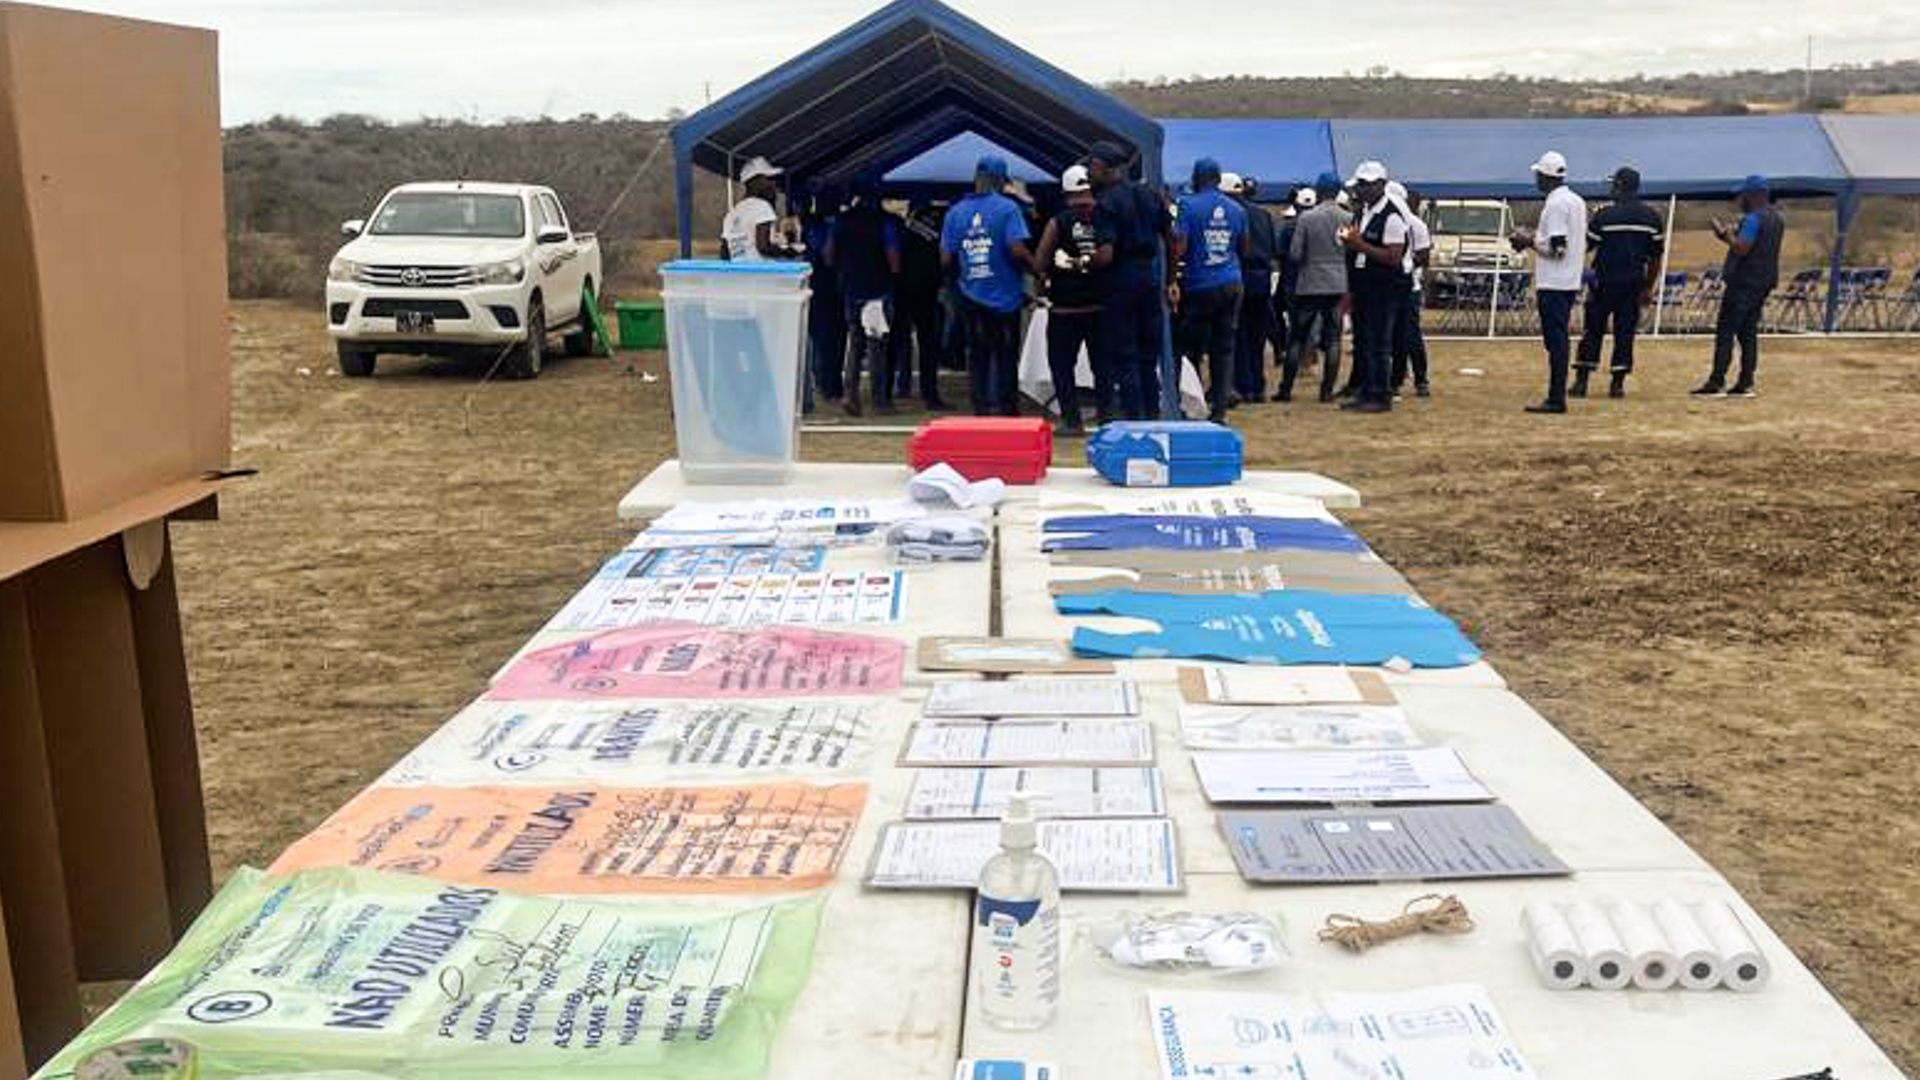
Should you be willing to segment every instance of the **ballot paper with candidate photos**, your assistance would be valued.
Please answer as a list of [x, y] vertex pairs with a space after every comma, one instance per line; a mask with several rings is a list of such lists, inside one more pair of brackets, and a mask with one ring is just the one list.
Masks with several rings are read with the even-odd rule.
[[1148, 1006], [1162, 1080], [1461, 1080], [1464, 1076], [1492, 1080], [1531, 1080], [1535, 1077], [1484, 987], [1460, 983], [1392, 993], [1335, 993], [1295, 995], [1163, 990], [1149, 991]]
[[641, 785], [667, 780], [716, 781], [743, 776], [862, 776], [871, 758], [875, 712], [887, 706], [867, 700], [737, 701], [482, 701], [469, 705], [399, 762], [378, 783], [389, 786], [514, 784], [533, 785], [586, 781], [608, 785]]

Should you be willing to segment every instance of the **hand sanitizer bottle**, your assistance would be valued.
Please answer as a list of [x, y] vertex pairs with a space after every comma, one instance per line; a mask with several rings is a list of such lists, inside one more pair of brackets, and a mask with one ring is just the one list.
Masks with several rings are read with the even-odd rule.
[[971, 969], [981, 1014], [994, 1027], [1019, 1031], [1040, 1029], [1052, 1021], [1058, 996], [1060, 971], [1058, 874], [1052, 863], [1037, 850], [1037, 825], [1030, 794], [1018, 793], [1012, 795], [1002, 821], [1001, 852], [992, 857], [982, 870], [975, 901]]

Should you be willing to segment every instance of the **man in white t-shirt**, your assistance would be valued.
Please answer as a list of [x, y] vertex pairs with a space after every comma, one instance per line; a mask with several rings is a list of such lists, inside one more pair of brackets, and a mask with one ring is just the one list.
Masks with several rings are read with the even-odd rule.
[[776, 178], [784, 172], [762, 157], [755, 157], [746, 164], [740, 175], [746, 194], [727, 214], [723, 222], [722, 239], [725, 256], [732, 261], [763, 261], [792, 259], [800, 257], [778, 232], [778, 214], [775, 206], [778, 190]]
[[1548, 151], [1532, 166], [1537, 188], [1547, 195], [1537, 229], [1517, 229], [1511, 240], [1516, 251], [1531, 249], [1535, 255], [1534, 288], [1549, 369], [1549, 386], [1544, 402], [1527, 406], [1528, 413], [1565, 414], [1570, 360], [1570, 317], [1581, 290], [1586, 258], [1588, 225], [1586, 203], [1567, 186], [1567, 162], [1559, 152]]

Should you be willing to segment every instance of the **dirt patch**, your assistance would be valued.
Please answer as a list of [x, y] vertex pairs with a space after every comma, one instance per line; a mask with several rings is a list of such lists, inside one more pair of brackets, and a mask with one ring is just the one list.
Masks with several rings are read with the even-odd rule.
[[[1909, 341], [1767, 341], [1759, 400], [1698, 402], [1683, 392], [1703, 374], [1705, 341], [1649, 343], [1628, 401], [1588, 400], [1563, 419], [1521, 414], [1542, 383], [1537, 347], [1523, 342], [1442, 342], [1435, 345], [1435, 398], [1376, 419], [1343, 415], [1315, 405], [1265, 406], [1238, 414], [1254, 466], [1320, 470], [1360, 487], [1370, 504], [1349, 519], [1429, 597], [1461, 622], [1524, 695], [1729, 876], [1908, 1072], [1920, 1067], [1920, 942], [1905, 915], [1920, 896], [1920, 737], [1911, 721], [1920, 705], [1920, 355]], [[327, 337], [311, 309], [242, 303], [235, 310], [235, 462], [263, 470], [224, 495], [222, 523], [176, 530], [217, 872], [270, 860], [481, 690], [487, 676], [630, 532], [613, 519], [617, 498], [673, 447], [660, 359], [557, 361], [537, 382], [479, 384], [475, 366], [390, 360], [370, 382], [333, 377]], [[899, 437], [809, 435], [807, 455], [824, 460], [898, 460]]]

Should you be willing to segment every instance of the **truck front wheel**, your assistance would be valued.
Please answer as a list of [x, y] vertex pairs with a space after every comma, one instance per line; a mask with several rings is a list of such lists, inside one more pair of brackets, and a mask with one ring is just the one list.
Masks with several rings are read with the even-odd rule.
[[337, 345], [337, 366], [343, 376], [357, 378], [369, 377], [373, 374], [376, 362], [376, 354], [371, 350], [340, 341]]
[[563, 354], [570, 358], [577, 358], [592, 355], [594, 350], [594, 331], [590, 313], [589, 297], [593, 295], [592, 284], [589, 280], [582, 295], [577, 320], [577, 325], [563, 337]]
[[527, 335], [525, 341], [513, 346], [506, 359], [504, 368], [506, 376], [516, 379], [537, 379], [543, 365], [546, 342], [546, 327], [542, 305], [536, 303], [529, 308], [527, 319]]

